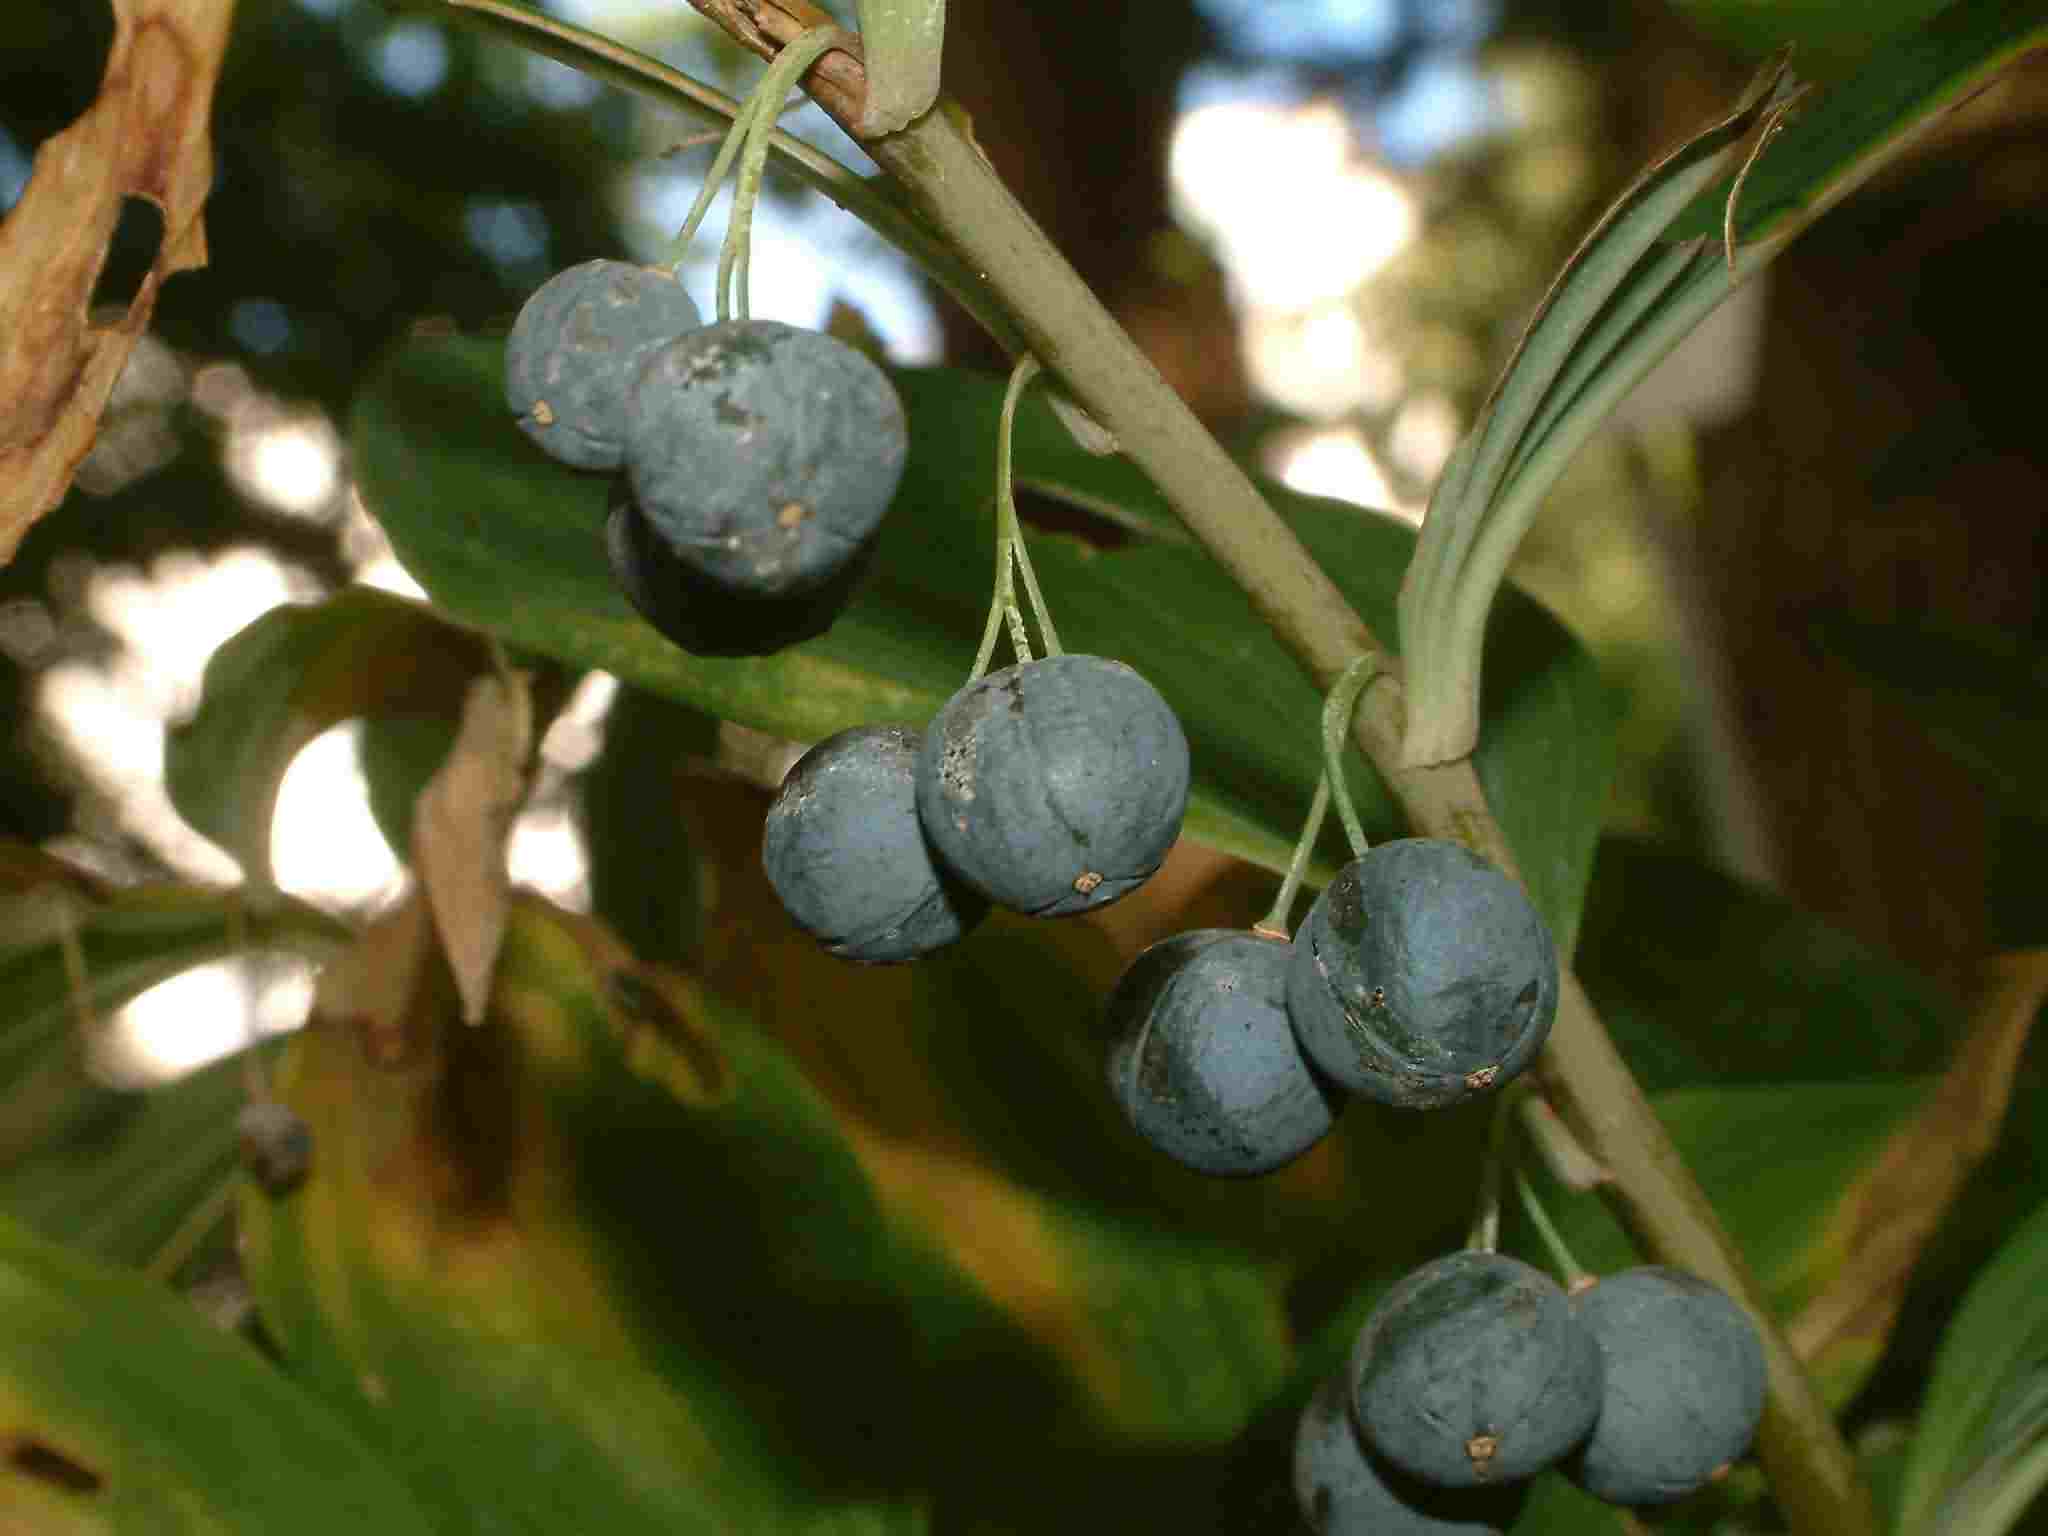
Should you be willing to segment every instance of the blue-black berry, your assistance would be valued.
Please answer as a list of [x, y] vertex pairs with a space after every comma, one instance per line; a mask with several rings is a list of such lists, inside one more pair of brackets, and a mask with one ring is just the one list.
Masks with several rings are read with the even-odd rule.
[[736, 592], [677, 557], [634, 502], [623, 476], [613, 486], [606, 532], [606, 552], [613, 579], [641, 617], [673, 643], [692, 654], [710, 657], [765, 656], [825, 633], [847, 605], [873, 554], [873, 544], [864, 547], [825, 585], [789, 596], [765, 597]]
[[1308, 1403], [1299, 1422], [1294, 1450], [1293, 1477], [1296, 1500], [1304, 1520], [1315, 1536], [1500, 1536], [1511, 1528], [1526, 1502], [1528, 1484], [1468, 1489], [1441, 1489], [1412, 1477], [1369, 1449], [1360, 1437], [1350, 1412], [1345, 1380], [1341, 1374], [1324, 1382]]
[[1127, 969], [1106, 1003], [1106, 1016], [1116, 1035], [1108, 1063], [1111, 1091], [1135, 1129], [1161, 1151], [1198, 1172], [1222, 1176], [1267, 1174], [1297, 1158], [1327, 1134], [1342, 1103], [1336, 1090], [1303, 1059], [1285, 1012], [1285, 983], [1291, 949], [1287, 941], [1238, 930], [1208, 929], [1179, 934], [1148, 947]]
[[1412, 1475], [1442, 1487], [1471, 1487], [1524, 1480], [1562, 1458], [1590, 1433], [1601, 1403], [1601, 1354], [1592, 1332], [1579, 1321], [1562, 1289], [1545, 1274], [1509, 1256], [1468, 1249], [1434, 1260], [1403, 1279], [1381, 1300], [1359, 1335], [1351, 1365], [1352, 1407], [1370, 1446]]
[[628, 389], [649, 354], [702, 322], [697, 306], [667, 270], [612, 260], [593, 260], [563, 270], [528, 297], [506, 341], [505, 398], [522, 431], [553, 458], [579, 469], [609, 470], [621, 464]]
[[650, 354], [628, 397], [625, 464], [634, 499], [650, 526], [679, 559], [735, 593], [782, 598], [826, 586], [869, 543], [897, 491], [907, 454], [907, 426], [899, 399], [884, 373], [863, 354], [830, 336], [770, 321], [731, 321], [692, 331]]
[[1134, 890], [1158, 868], [1178, 834], [1188, 795], [1190, 764], [1187, 742], [1171, 706], [1139, 674], [1122, 662], [1068, 653], [991, 672], [954, 694], [927, 729], [918, 772], [918, 807], [927, 833], [945, 863], [994, 902], [1033, 916], [1063, 916], [1105, 906]]
[[1547, 926], [1516, 882], [1459, 844], [1432, 838], [1383, 843], [1344, 868], [1314, 904], [1297, 934], [1287, 1000], [1297, 1033], [1318, 1066], [1348, 1089], [1387, 1104], [1407, 1108], [1439, 1107], [1497, 1089], [1522, 1071], [1539, 1052], [1554, 1018], [1559, 988], [1559, 961]]
[[1640, 1267], [1608, 1276], [1572, 1300], [1576, 1314], [1600, 1346], [1603, 1368], [1602, 1406], [1590, 1437], [1561, 1468], [1589, 1494], [1624, 1507], [1676, 1502], [1705, 1485], [1717, 1470], [1746, 1452], [1761, 1417], [1766, 1382], [1765, 1358], [1757, 1331], [1747, 1314], [1720, 1290], [1690, 1274], [1659, 1267]]
[[903, 962], [956, 941], [986, 913], [987, 903], [936, 866], [919, 823], [915, 803], [914, 775], [920, 733], [901, 726], [864, 726], [846, 730], [814, 745], [790, 770], [767, 814], [762, 859], [770, 882], [791, 918], [837, 956], [863, 962]]

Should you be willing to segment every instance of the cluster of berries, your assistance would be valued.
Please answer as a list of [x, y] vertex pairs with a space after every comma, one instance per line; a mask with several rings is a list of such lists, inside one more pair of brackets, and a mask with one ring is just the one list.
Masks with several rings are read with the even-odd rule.
[[1144, 951], [1121, 978], [1108, 1003], [1111, 1090], [1133, 1126], [1154, 1146], [1199, 1172], [1225, 1177], [1266, 1174], [1302, 1155], [1330, 1130], [1347, 1093], [1412, 1110], [1453, 1104], [1501, 1087], [1535, 1059], [1555, 1018], [1559, 964], [1547, 926], [1516, 882], [1459, 844], [1439, 839], [1407, 839], [1380, 844], [1346, 866], [1318, 898], [1293, 941], [1268, 931], [1202, 930], [1173, 936]]
[[901, 726], [859, 726], [819, 742], [791, 769], [767, 815], [763, 866], [791, 919], [842, 958], [868, 962], [906, 961], [960, 938], [994, 903], [1031, 916], [1065, 916], [1098, 909], [1131, 892], [1155, 871], [1178, 834], [1189, 789], [1190, 753], [1177, 717], [1158, 692], [1128, 665], [1096, 656], [1060, 653], [987, 673], [956, 692], [923, 733]]
[[846, 602], [900, 481], [909, 441], [901, 403], [883, 371], [857, 350], [827, 335], [772, 321], [741, 319], [707, 325], [671, 271], [596, 259], [564, 270], [537, 290], [522, 309], [506, 342], [506, 399], [522, 430], [549, 455], [575, 468], [615, 474], [605, 542], [614, 578], [642, 616], [682, 648], [703, 656], [765, 655], [825, 631]]
[[1347, 1370], [1323, 1384], [1302, 1415], [1295, 1444], [1294, 1485], [1301, 1512], [1319, 1536], [1423, 1536], [1505, 1530], [1515, 1521], [1532, 1476], [1553, 1467], [1596, 1498], [1627, 1508], [1668, 1504], [1697, 1491], [1749, 1447], [1762, 1412], [1766, 1364], [1755, 1326], [1725, 1294], [1688, 1274], [1657, 1267], [1632, 1268], [1568, 1293], [1542, 1272], [1508, 1256], [1466, 1249], [1414, 1271], [1386, 1295], [1362, 1329]]
[[[901, 403], [881, 368], [834, 338], [774, 322], [739, 320], [702, 326], [698, 310], [667, 270], [602, 259], [563, 270], [528, 299], [507, 341], [505, 395], [521, 429], [555, 459], [579, 469], [614, 473], [606, 545], [614, 578], [643, 617], [686, 651], [713, 656], [764, 655], [824, 632], [845, 604], [903, 474], [908, 436]], [[1056, 654], [989, 673], [961, 688], [924, 733], [898, 726], [858, 726], [819, 743], [791, 770], [767, 818], [763, 864], [791, 918], [843, 958], [867, 962], [906, 961], [959, 938], [995, 903], [1035, 916], [1071, 915], [1113, 903], [1153, 874], [1179, 832], [1189, 785], [1188, 744], [1170, 705], [1130, 667], [1097, 656]]]

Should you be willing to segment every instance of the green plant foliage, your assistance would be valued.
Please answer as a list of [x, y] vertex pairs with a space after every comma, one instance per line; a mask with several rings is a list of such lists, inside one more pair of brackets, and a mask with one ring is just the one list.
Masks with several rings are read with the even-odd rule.
[[1998, 1536], [2014, 1527], [2048, 1482], [2048, 1205], [2014, 1231], [1998, 1257], [1981, 1272], [1944, 1338], [1905, 1473], [1898, 1528], [1902, 1532], [1939, 1531], [1957, 1536]]
[[1730, 878], [1685, 855], [1622, 839], [1602, 840], [1575, 957], [1577, 969], [1638, 1080], [1648, 1092], [1717, 1085], [1824, 1082], [1935, 1071], [1961, 1032], [1960, 1010], [1931, 984], [1887, 956], [1779, 898]]
[[1953, 106], [1997, 70], [2048, 39], [2038, 7], [2009, 0], [1964, 0], [1881, 52], [1863, 71], [1800, 110], [1743, 181], [1732, 252], [1721, 251], [1734, 149], [1765, 104], [1755, 99], [1654, 168], [1624, 195], [1571, 260], [1539, 310], [1473, 430], [1455, 451], [1437, 483], [1416, 563], [1401, 597], [1402, 643], [1412, 656], [1409, 756], [1424, 762], [1461, 756], [1473, 746], [1485, 621], [1492, 594], [1536, 509], [1586, 439], [1657, 362], [1810, 220], [1873, 172], [1909, 140], [1911, 129]]
[[87, 1035], [129, 1000], [195, 966], [247, 952], [286, 948], [318, 959], [337, 952], [344, 930], [312, 909], [287, 900], [261, 910], [243, 907], [230, 892], [169, 887], [107, 888], [40, 854], [4, 845], [5, 890], [0, 896], [0, 993], [9, 1003], [0, 1045], [0, 1211], [100, 1257], [137, 1264], [154, 1255], [192, 1210], [218, 1189], [234, 1165], [235, 1113], [244, 1097], [238, 1066], [210, 1069], [156, 1093], [117, 1090], [95, 1075], [88, 1058]]
[[[721, 661], [691, 657], [662, 641], [612, 588], [601, 549], [604, 485], [550, 464], [523, 442], [496, 406], [499, 347], [483, 339], [415, 342], [395, 352], [362, 395], [353, 428], [362, 491], [411, 569], [456, 619], [575, 665], [603, 667], [634, 684], [752, 727], [807, 741], [872, 720], [923, 724], [961, 683], [984, 619], [994, 531], [984, 508], [1003, 381], [954, 371], [897, 374], [911, 422], [911, 458], [867, 585], [829, 635], [768, 659]], [[1280, 869], [1321, 769], [1315, 726], [1321, 701], [1225, 575], [1194, 549], [1159, 541], [1106, 553], [1067, 538], [1041, 537], [1036, 559], [1067, 648], [1129, 661], [1170, 700], [1189, 737], [1198, 774], [1185, 828], [1195, 839]], [[1490, 683], [1478, 771], [1541, 909], [1564, 945], [1572, 932], [1611, 763], [1613, 701], [1585, 654], [1536, 606], [1509, 592], [1497, 607], [1501, 663]], [[1391, 521], [1273, 488], [1268, 493], [1369, 622], [1387, 629], [1413, 534]], [[1019, 441], [1018, 481], [1056, 495], [1081, 485], [1092, 502], [1123, 505], [1132, 471], [1065, 445], [1041, 484], [1025, 437]], [[1354, 758], [1369, 833], [1378, 838], [1399, 832], [1391, 803]], [[936, 390], [954, 396], [950, 412], [925, 409]]]
[[580, 779], [582, 826], [589, 850], [592, 909], [641, 959], [658, 964], [685, 964], [696, 956], [704, 918], [701, 864], [687, 823], [685, 805], [691, 764], [710, 765], [717, 749], [718, 722], [708, 715], [635, 688], [622, 686], [605, 718], [602, 749]]
[[458, 732], [459, 710], [455, 713], [431, 715], [374, 715], [363, 720], [359, 752], [371, 813], [388, 846], [404, 861], [409, 862], [413, 816], [418, 797], [446, 759]]
[[278, 1531], [425, 1536], [434, 1529], [407, 1491], [329, 1409], [295, 1386], [240, 1341], [208, 1325], [197, 1312], [140, 1279], [99, 1265], [0, 1218], [0, 1414], [7, 1426], [8, 1456], [0, 1468], [0, 1529], [58, 1536], [274, 1536]]
[[[1401, 644], [1409, 659], [1410, 714], [1406, 750], [1412, 761], [1435, 762], [1466, 756], [1479, 738], [1480, 654], [1491, 601], [1549, 486], [1614, 399], [1595, 390], [1595, 407], [1578, 411], [1579, 431], [1559, 438], [1557, 425], [1599, 379], [1621, 379], [1628, 371], [1615, 365], [1625, 339], [1701, 253], [1657, 250], [1661, 233], [1700, 190], [1723, 177], [1738, 143], [1758, 119], [1776, 73], [1758, 82], [1734, 112], [1652, 167], [1616, 202], [1573, 256], [1534, 316], [1471, 431], [1446, 463], [1435, 487], [1414, 562], [1405, 575], [1399, 607]], [[1535, 445], [1553, 440], [1558, 444], [1537, 475], [1526, 473]]]
[[[1881, 162], [1889, 147], [1910, 138], [1917, 126], [1959, 104], [2002, 68], [2048, 43], [2048, 20], [2031, 0], [1953, 0], [1923, 25], [1893, 37], [1857, 72], [1802, 109], [1788, 123], [1745, 179], [1735, 228], [1739, 247], [1782, 232], [1833, 203]], [[1725, 188], [1703, 192], [1665, 234], [1669, 242], [1721, 238], [1726, 210]], [[1876, 17], [1896, 7], [1919, 6], [1919, 0], [1889, 0], [1875, 8]]]
[[1941, 11], [1948, 0], [1881, 0], [1869, 6], [1846, 7], [1835, 0], [1674, 0], [1678, 8], [1697, 23], [1704, 32], [1732, 46], [1760, 56], [1790, 45], [1802, 74], [1830, 79], [1851, 68], [1885, 45]]
[[2012, 635], [1988, 632], [1965, 634], [1922, 626], [1872, 623], [1844, 613], [1826, 613], [1811, 621], [1814, 643], [1877, 684], [1943, 747], [1971, 770], [1984, 788], [2030, 819], [2048, 823], [2048, 788], [2039, 767], [2048, 757], [2048, 655]]

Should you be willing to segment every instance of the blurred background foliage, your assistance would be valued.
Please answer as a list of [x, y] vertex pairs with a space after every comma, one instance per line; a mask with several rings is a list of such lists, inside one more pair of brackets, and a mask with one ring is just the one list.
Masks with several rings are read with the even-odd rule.
[[[1843, 1075], [1932, 1068], [1991, 954], [2048, 943], [2048, 827], [2039, 787], [2048, 475], [2035, 388], [2013, 360], [2048, 356], [2048, 72], [2036, 61], [1988, 89], [1745, 290], [1668, 361], [1565, 478], [1524, 550], [1519, 577], [1593, 647], [1624, 696], [1621, 759], [1583, 941], [1588, 983], [1620, 1019], [1670, 1009], [1707, 948], [1737, 997], [1805, 1019], [1813, 974], [1853, 977], [1909, 1023], [1874, 1034]], [[1142, 6], [954, 4], [946, 83], [1016, 193], [1217, 433], [1290, 486], [1415, 516], [1548, 279], [1626, 175], [1732, 98], [1762, 52], [1791, 37], [1806, 73], [1832, 78], [1934, 7], [1926, 0], [1853, 6], [1710, 0], [1174, 0]], [[169, 282], [73, 492], [0, 575], [0, 830], [112, 877], [232, 881], [235, 862], [177, 818], [162, 786], [165, 731], [196, 708], [201, 668], [220, 643], [270, 607], [360, 583], [416, 591], [353, 492], [340, 427], [370, 360], [408, 333], [498, 329], [548, 272], [594, 255], [660, 255], [711, 153], [699, 130], [551, 64], [378, 0], [242, 0], [216, 106], [209, 266]], [[690, 861], [789, 760], [789, 750], [590, 675], [552, 719], [541, 782], [512, 839], [513, 875], [565, 906], [614, 918], [643, 959], [689, 961], [734, 991], [773, 992], [779, 974]], [[754, 287], [766, 315], [866, 335], [898, 361], [993, 365], [989, 345], [878, 241], [822, 201], [781, 190], [756, 225]], [[446, 734], [341, 726], [299, 756], [281, 794], [273, 854], [283, 888], [330, 913], [386, 912], [404, 887], [388, 785], [420, 780]], [[276, 958], [257, 970], [210, 960], [119, 1010], [94, 1070], [117, 1087], [174, 1077], [303, 1018], [311, 972]], [[38, 145], [92, 101], [112, 27], [102, 5], [16, 0], [0, 48], [0, 209], [20, 194]], [[1941, 1315], [2030, 1192], [2038, 1118], [2019, 1110], [2019, 1128], [1959, 1206], [1858, 1412], [1871, 1423], [1910, 1411]], [[753, 72], [680, 2], [553, 0], [546, 7], [732, 89]], [[1154, 927], [1254, 917], [1270, 881], [1204, 863], [1145, 911], [1104, 920], [1099, 940], [1124, 954]], [[100, 300], [123, 303], [152, 256], [161, 220], [133, 203], [101, 277]], [[1658, 1088], [1734, 1069], [1713, 1042], [1728, 1020], [1704, 1009], [1684, 1051], [1656, 1041]], [[1042, 526], [1113, 544], [1119, 531], [1046, 501], [1025, 508]], [[864, 169], [859, 151], [810, 108], [788, 125]], [[2017, 1061], [2017, 1103], [2040, 1108], [2039, 1049]], [[217, 1114], [225, 1077], [192, 1078], [191, 1115]], [[706, 296], [717, 209], [689, 279]], [[812, 1041], [808, 1063], [832, 1082], [829, 1043]]]

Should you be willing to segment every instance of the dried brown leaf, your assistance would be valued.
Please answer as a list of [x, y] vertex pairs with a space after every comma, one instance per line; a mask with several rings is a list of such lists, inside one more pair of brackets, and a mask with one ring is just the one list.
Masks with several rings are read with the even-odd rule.
[[[214, 171], [208, 120], [233, 13], [232, 0], [112, 0], [116, 31], [98, 100], [80, 119], [41, 145], [30, 182], [0, 230], [0, 441], [0, 565], [11, 559], [27, 529], [61, 500], [93, 440], [111, 391], [150, 319], [159, 287], [174, 272], [204, 265], [208, 255], [200, 216]], [[163, 214], [164, 236], [157, 258], [124, 315], [111, 326], [92, 326], [87, 310], [124, 202], [129, 195], [147, 199]]]
[[503, 936], [510, 893], [505, 844], [524, 794], [533, 732], [531, 689], [525, 673], [507, 673], [480, 677], [469, 688], [459, 733], [446, 761], [421, 794], [414, 817], [411, 851], [470, 1024], [481, 1022], [488, 1002], [492, 975]]

